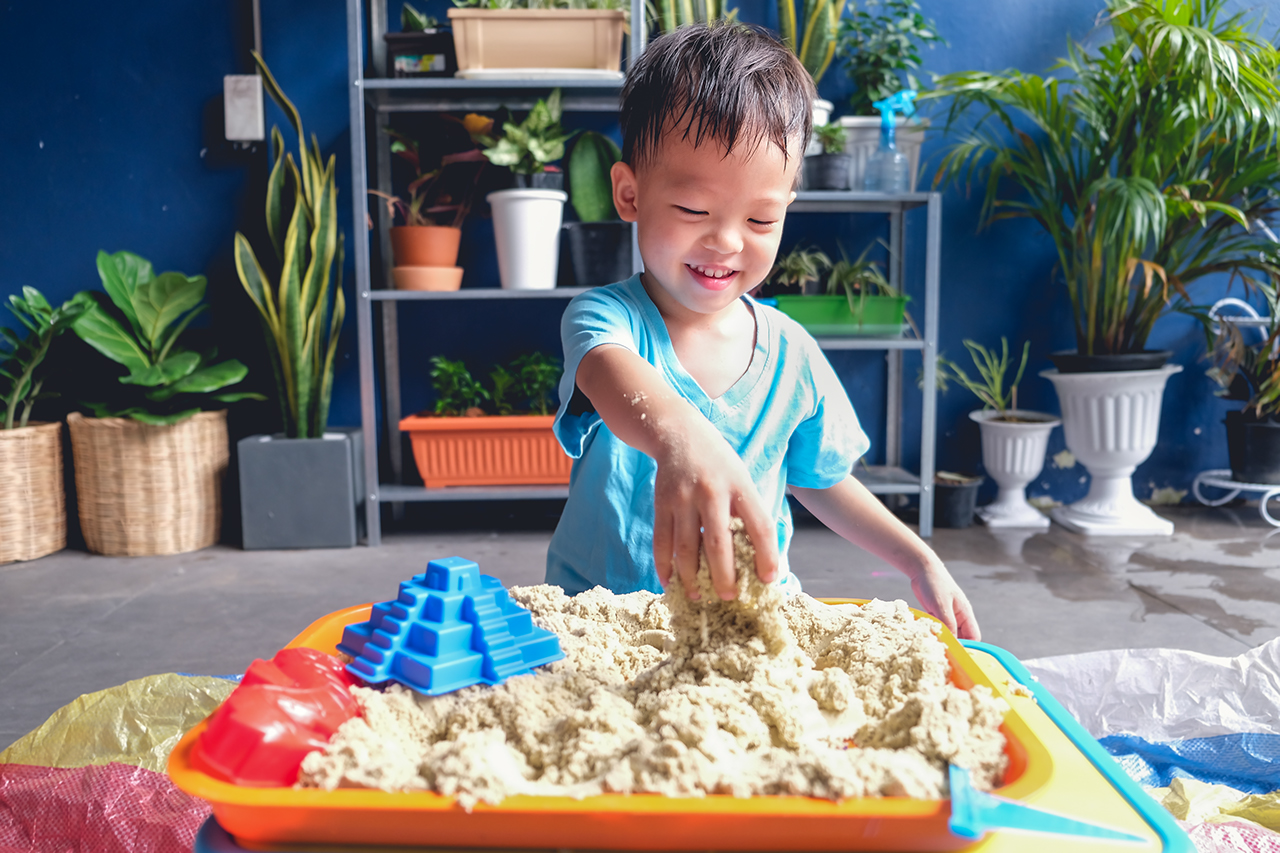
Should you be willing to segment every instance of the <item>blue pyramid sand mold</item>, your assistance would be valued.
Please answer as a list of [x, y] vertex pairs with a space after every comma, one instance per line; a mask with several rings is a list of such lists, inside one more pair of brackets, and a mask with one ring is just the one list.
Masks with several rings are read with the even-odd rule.
[[398, 598], [374, 605], [369, 621], [347, 626], [338, 650], [355, 658], [346, 670], [369, 683], [397, 682], [426, 695], [439, 695], [479, 683], [500, 684], [513, 675], [528, 674], [532, 668], [565, 658], [556, 635], [534, 625], [529, 611], [513, 602], [498, 578], [480, 574], [478, 564], [457, 556], [429, 562], [426, 572], [400, 584]]

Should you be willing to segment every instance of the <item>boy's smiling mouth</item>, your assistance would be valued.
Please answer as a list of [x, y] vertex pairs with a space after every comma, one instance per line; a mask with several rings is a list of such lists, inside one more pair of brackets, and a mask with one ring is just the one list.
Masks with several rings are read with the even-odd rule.
[[735, 280], [739, 271], [721, 267], [686, 264], [686, 268], [690, 271], [697, 282], [702, 286], [712, 290], [722, 290], [727, 288], [731, 282]]

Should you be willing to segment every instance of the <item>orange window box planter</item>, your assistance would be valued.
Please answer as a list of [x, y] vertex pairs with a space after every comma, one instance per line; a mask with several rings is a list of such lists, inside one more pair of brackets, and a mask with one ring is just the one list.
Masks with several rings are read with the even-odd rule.
[[535, 415], [456, 417], [413, 415], [400, 420], [400, 431], [409, 432], [416, 464], [426, 487], [431, 488], [450, 486], [568, 484], [572, 462], [560, 446], [552, 431], [553, 415]]

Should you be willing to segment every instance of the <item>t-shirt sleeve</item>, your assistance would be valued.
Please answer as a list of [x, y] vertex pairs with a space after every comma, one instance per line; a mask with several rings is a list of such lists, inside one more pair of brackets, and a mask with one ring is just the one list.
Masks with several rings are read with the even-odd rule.
[[586, 397], [576, 387], [576, 372], [584, 356], [593, 349], [604, 344], [617, 344], [634, 352], [638, 351], [634, 315], [624, 300], [605, 287], [576, 296], [566, 309], [561, 321], [561, 333], [564, 356], [564, 370], [559, 387], [560, 405], [554, 423], [554, 431], [558, 441], [569, 456], [576, 459], [581, 456], [590, 434], [602, 421]]
[[830, 488], [843, 480], [851, 473], [853, 466], [868, 450], [870, 443], [859, 422], [845, 389], [816, 342], [808, 338], [798, 347], [805, 353], [811, 382], [812, 406], [810, 414], [800, 422], [790, 438], [787, 451], [787, 484], [805, 488]]

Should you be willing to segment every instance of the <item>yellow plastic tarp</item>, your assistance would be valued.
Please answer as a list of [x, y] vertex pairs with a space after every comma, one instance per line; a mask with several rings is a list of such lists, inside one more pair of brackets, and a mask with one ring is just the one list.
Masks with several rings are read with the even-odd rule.
[[1264, 828], [1280, 832], [1280, 791], [1263, 794], [1249, 795], [1228, 786], [1210, 784], [1186, 778], [1174, 778], [1169, 787], [1149, 789], [1149, 793], [1177, 819], [1191, 823], [1213, 823], [1240, 820], [1247, 820]]
[[113, 688], [81, 696], [54, 713], [46, 722], [0, 753], [0, 764], [8, 763], [67, 768], [118, 763], [133, 765], [163, 773], [170, 753], [184, 733], [206, 718], [237, 686], [234, 681], [206, 676], [186, 676], [169, 673], [134, 680]]

